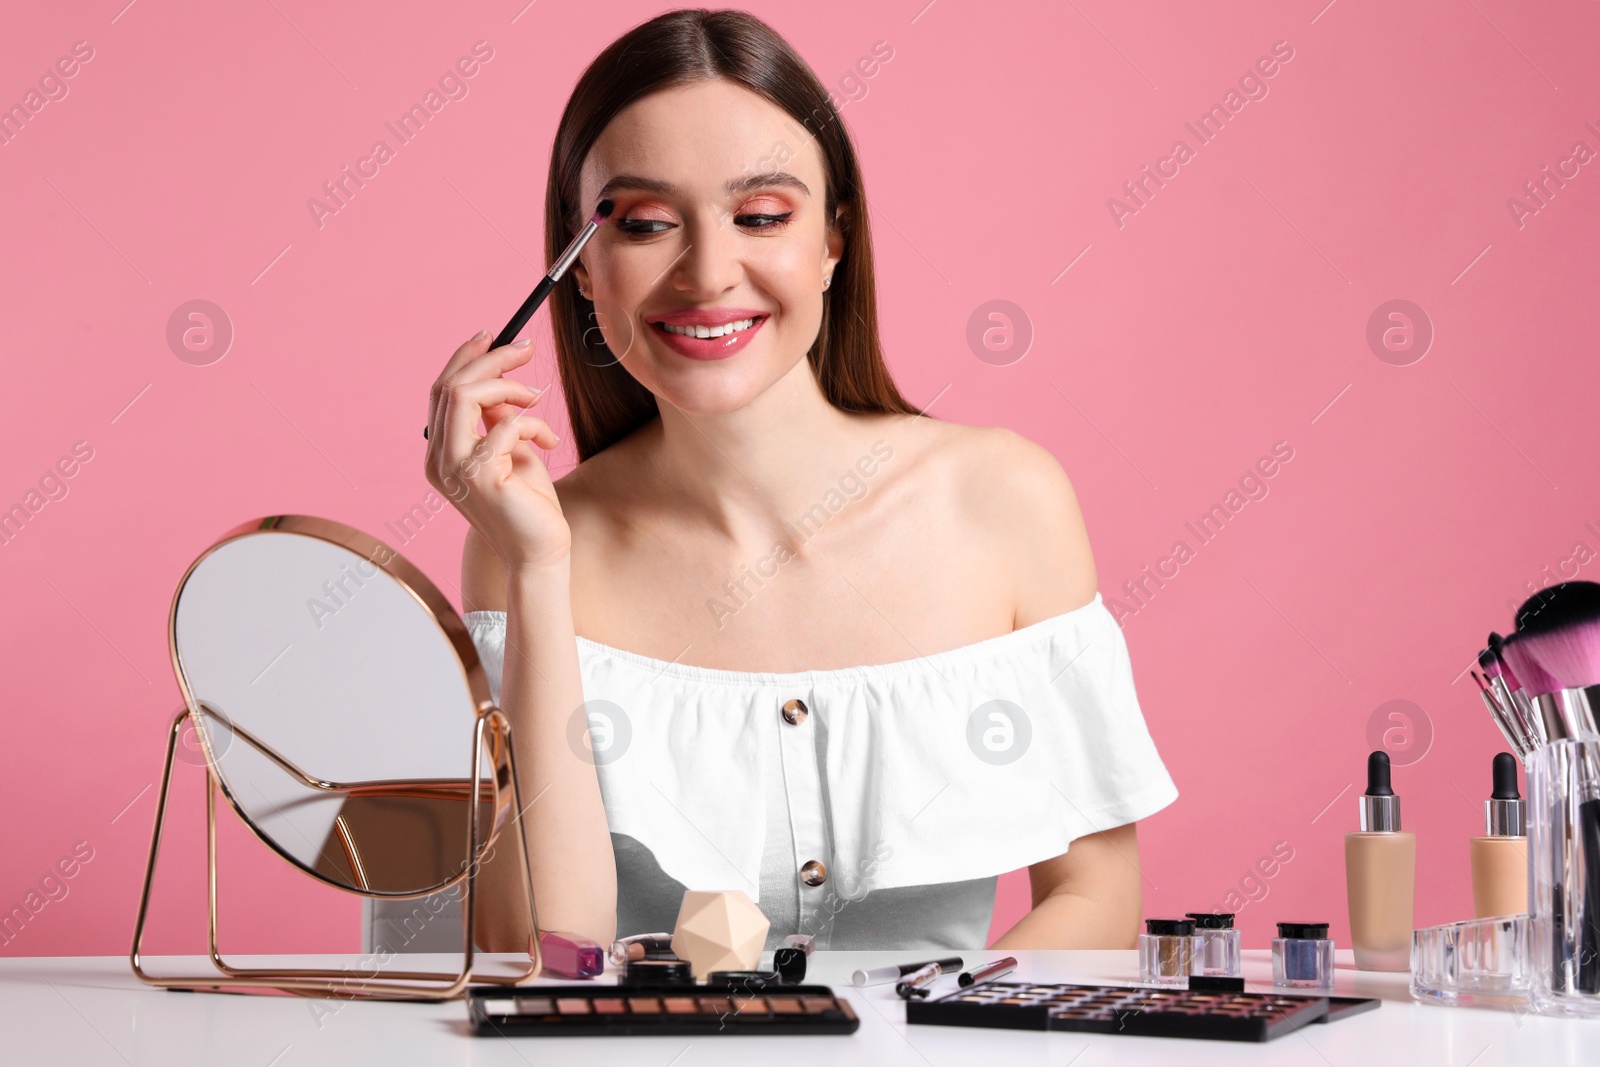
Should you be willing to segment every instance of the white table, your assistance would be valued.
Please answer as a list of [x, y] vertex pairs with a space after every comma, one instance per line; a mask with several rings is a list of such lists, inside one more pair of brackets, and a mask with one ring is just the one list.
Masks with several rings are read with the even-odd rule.
[[[169, 992], [138, 981], [124, 957], [46, 957], [0, 959], [0, 1059], [9, 1064], [229, 1065], [233, 1067], [301, 1067], [312, 1064], [515, 1065], [628, 1063], [658, 1067], [695, 1067], [702, 1064], [854, 1064], [970, 1067], [998, 1061], [1011, 1065], [1185, 1064], [1458, 1065], [1600, 1063], [1600, 1020], [1554, 1019], [1480, 1008], [1451, 1008], [1410, 1001], [1406, 975], [1355, 972], [1347, 951], [1340, 951], [1336, 994], [1383, 997], [1379, 1009], [1330, 1024], [1316, 1024], [1264, 1044], [905, 1025], [903, 1003], [888, 985], [857, 989], [848, 980], [855, 968], [917, 958], [920, 953], [828, 952], [813, 956], [806, 981], [828, 984], [851, 1000], [862, 1024], [855, 1035], [822, 1037], [558, 1038], [473, 1036], [463, 1000], [435, 1003], [337, 1001], [319, 998]], [[1021, 966], [1007, 980], [1135, 982], [1138, 968], [1133, 951], [1017, 952]], [[359, 966], [361, 956], [236, 957], [241, 966]], [[145, 967], [154, 974], [205, 973], [204, 957], [149, 957]], [[1245, 951], [1245, 976], [1250, 989], [1270, 983], [1270, 956], [1265, 950]], [[407, 966], [442, 970], [460, 964], [457, 956], [398, 956]], [[968, 965], [1003, 953], [966, 953]], [[948, 977], [935, 987], [935, 995], [955, 986]], [[489, 965], [512, 959], [492, 956]]]

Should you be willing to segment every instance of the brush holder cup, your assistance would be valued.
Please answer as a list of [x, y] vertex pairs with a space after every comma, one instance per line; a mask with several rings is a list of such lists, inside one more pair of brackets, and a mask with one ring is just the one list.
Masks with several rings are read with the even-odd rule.
[[1600, 1017], [1600, 740], [1554, 740], [1540, 747], [1527, 758], [1528, 801], [1527, 812], [1530, 918], [1530, 984], [1534, 1010], [1544, 1013]]

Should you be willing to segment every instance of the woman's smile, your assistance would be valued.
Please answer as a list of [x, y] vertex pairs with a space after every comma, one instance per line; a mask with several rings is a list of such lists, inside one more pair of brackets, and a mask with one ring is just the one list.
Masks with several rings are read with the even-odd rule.
[[651, 327], [667, 348], [690, 359], [703, 360], [718, 360], [731, 357], [749, 344], [761, 327], [770, 316], [766, 313], [747, 308], [710, 308], [706, 309], [687, 309], [654, 317], [648, 320]]

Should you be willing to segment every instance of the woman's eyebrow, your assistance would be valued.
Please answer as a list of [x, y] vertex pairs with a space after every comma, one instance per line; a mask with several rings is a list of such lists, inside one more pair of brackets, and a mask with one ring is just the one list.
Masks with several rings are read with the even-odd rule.
[[[731, 179], [724, 184], [725, 190], [730, 194], [750, 192], [757, 189], [773, 187], [786, 187], [796, 189], [809, 197], [809, 188], [797, 177], [787, 172], [769, 171]], [[613, 192], [626, 189], [648, 192], [666, 196], [675, 196], [679, 194], [678, 187], [664, 180], [620, 173], [608, 180], [599, 192], [597, 199], [604, 199]]]

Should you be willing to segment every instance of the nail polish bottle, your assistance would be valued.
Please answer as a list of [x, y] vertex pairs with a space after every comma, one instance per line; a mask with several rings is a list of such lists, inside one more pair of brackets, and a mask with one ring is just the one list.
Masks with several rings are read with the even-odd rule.
[[1195, 924], [1195, 955], [1194, 974], [1212, 976], [1242, 976], [1240, 931], [1234, 927], [1235, 914], [1188, 912], [1187, 915]]
[[1500, 752], [1493, 759], [1493, 793], [1485, 803], [1486, 834], [1469, 842], [1475, 917], [1482, 918], [1528, 912], [1528, 882], [1527, 839], [1524, 835], [1523, 802], [1517, 791], [1517, 760], [1510, 752]]
[[1348, 909], [1355, 964], [1358, 969], [1378, 971], [1409, 971], [1413, 921], [1415, 861], [1415, 836], [1401, 830], [1400, 800], [1390, 786], [1390, 759], [1381, 749], [1369, 754], [1367, 790], [1359, 799], [1361, 830], [1346, 835], [1345, 846]]
[[1188, 919], [1146, 919], [1146, 933], [1139, 935], [1140, 982], [1148, 984], [1185, 987], [1194, 968], [1194, 922]]
[[1279, 936], [1272, 941], [1273, 981], [1277, 987], [1332, 991], [1334, 986], [1334, 942], [1328, 938], [1329, 923], [1279, 922], [1277, 926]]
[[598, 944], [589, 938], [573, 933], [546, 930], [540, 932], [540, 945], [543, 971], [565, 978], [590, 978], [600, 975], [604, 968], [604, 952]]

